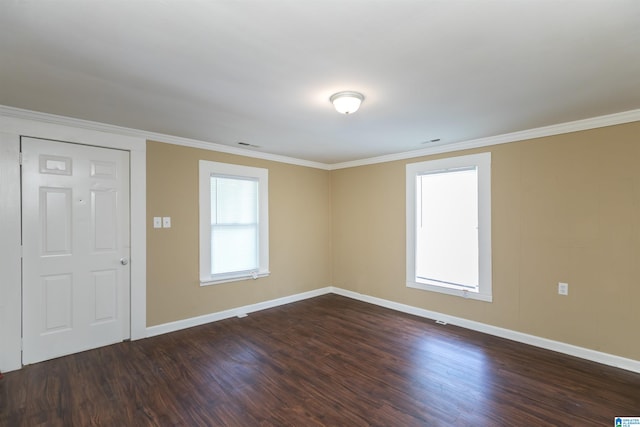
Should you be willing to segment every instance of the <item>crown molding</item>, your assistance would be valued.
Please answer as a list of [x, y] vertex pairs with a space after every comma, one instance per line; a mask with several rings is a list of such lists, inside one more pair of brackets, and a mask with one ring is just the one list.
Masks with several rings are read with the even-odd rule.
[[140, 137], [151, 140], [200, 149], [289, 164], [325, 170], [335, 170], [414, 158], [502, 144], [549, 136], [557, 135], [615, 125], [640, 121], [640, 109], [541, 127], [494, 136], [465, 141], [417, 150], [339, 163], [329, 164], [273, 154], [260, 152], [209, 142], [96, 122], [0, 105], [0, 115], [13, 118], [30, 120], [130, 136]]
[[414, 158], [431, 155], [491, 146], [537, 138], [562, 134], [640, 121], [640, 109], [569, 122], [552, 125], [489, 137], [482, 138], [443, 145], [439, 146], [358, 160], [334, 164], [330, 165], [330, 170], [334, 170]]
[[150, 140], [212, 151], [289, 164], [326, 170], [330, 170], [330, 165], [322, 163], [273, 154], [254, 151], [226, 145], [170, 135], [124, 127], [97, 122], [22, 109], [8, 106], [0, 105], [0, 116], [41, 122], [115, 134], [138, 137]]

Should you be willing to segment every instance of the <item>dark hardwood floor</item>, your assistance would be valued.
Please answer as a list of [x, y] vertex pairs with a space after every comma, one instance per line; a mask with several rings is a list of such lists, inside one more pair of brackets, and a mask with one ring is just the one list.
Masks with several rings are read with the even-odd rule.
[[613, 416], [640, 416], [640, 375], [451, 326], [440, 326], [433, 322], [331, 294], [281, 307], [136, 342], [127, 342], [25, 367], [19, 371], [6, 373], [0, 383], [0, 425], [6, 426], [468, 426], [613, 426]]

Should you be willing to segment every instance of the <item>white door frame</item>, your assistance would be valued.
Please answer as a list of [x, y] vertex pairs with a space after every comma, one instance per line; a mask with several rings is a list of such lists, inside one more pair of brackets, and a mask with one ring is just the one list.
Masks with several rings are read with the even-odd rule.
[[22, 314], [20, 256], [21, 249], [20, 226], [20, 176], [18, 155], [21, 136], [27, 136], [125, 150], [130, 151], [131, 245], [131, 340], [146, 338], [146, 140], [142, 137], [106, 132], [77, 127], [83, 123], [77, 120], [72, 126], [41, 121], [0, 115], [0, 221], [0, 233], [3, 237], [0, 241], [0, 298], [0, 371], [5, 372], [22, 368], [21, 351], [21, 330]]

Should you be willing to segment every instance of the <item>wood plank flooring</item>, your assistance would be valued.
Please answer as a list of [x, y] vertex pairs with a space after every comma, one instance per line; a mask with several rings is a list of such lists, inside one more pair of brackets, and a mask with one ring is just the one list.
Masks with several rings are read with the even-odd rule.
[[438, 325], [430, 321], [334, 295], [325, 296], [140, 341], [127, 342], [25, 367], [21, 370], [5, 374], [0, 383], [0, 426], [398, 426], [613, 426], [613, 416], [640, 416], [640, 375], [455, 327]]

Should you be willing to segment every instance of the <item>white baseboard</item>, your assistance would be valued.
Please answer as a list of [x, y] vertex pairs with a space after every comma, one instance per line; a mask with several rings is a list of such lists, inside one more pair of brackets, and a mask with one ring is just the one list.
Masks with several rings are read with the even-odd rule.
[[233, 317], [242, 317], [246, 314], [291, 303], [307, 299], [326, 294], [331, 293], [331, 287], [326, 287], [311, 291], [249, 305], [195, 317], [154, 326], [147, 327], [146, 332], [146, 337], [151, 337], [188, 328], [213, 322]]
[[335, 287], [330, 287], [331, 292], [340, 295], [387, 308], [421, 317], [441, 321], [468, 329], [535, 346], [607, 365], [635, 372], [640, 373], [640, 361], [621, 357], [565, 343], [482, 323], [419, 308]]
[[640, 373], [640, 361], [634, 360], [532, 335], [453, 316], [363, 294], [331, 286], [307, 292], [205, 315], [150, 327], [146, 329], [147, 337], [151, 337], [233, 317], [242, 317], [246, 314], [295, 302], [331, 293], [413, 315], [438, 321], [442, 321], [449, 324], [550, 350], [618, 368]]

